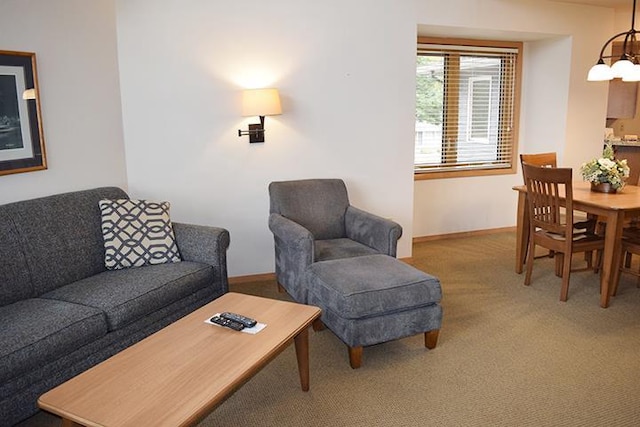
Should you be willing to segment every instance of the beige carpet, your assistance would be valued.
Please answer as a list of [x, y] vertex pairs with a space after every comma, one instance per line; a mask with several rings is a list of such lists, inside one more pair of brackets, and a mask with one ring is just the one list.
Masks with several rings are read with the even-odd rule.
[[[444, 320], [437, 349], [424, 349], [423, 335], [365, 348], [362, 368], [353, 371], [349, 366], [346, 348], [329, 330], [310, 333], [311, 390], [305, 394], [300, 389], [293, 347], [286, 350], [200, 423], [198, 427], [221, 426], [622, 426], [640, 426], [640, 289], [636, 288], [635, 278], [623, 276], [618, 293], [607, 310], [599, 307], [598, 276], [590, 272], [573, 273], [567, 303], [559, 302], [560, 279], [553, 275], [553, 259], [537, 259], [531, 287], [523, 287], [523, 276], [514, 273], [515, 233], [506, 232], [492, 235], [422, 243], [414, 246], [414, 265], [441, 278], [443, 290]], [[273, 281], [233, 286], [233, 291], [286, 299], [286, 295], [276, 294]], [[56, 425], [54, 417], [42, 415], [33, 418], [22, 426]]]

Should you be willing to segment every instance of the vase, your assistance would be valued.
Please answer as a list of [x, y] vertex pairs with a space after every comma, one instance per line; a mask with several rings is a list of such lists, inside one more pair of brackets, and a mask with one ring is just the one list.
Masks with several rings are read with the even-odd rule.
[[616, 193], [617, 189], [610, 183], [593, 183], [592, 181], [591, 186], [591, 191], [605, 193]]

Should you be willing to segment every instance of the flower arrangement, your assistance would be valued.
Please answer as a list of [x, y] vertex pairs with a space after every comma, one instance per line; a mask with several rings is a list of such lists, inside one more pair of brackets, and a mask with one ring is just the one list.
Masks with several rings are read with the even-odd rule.
[[628, 178], [630, 170], [626, 159], [620, 160], [615, 159], [612, 145], [608, 144], [605, 147], [601, 158], [595, 159], [581, 165], [581, 173], [584, 180], [592, 183], [592, 185], [603, 184], [609, 184], [616, 190], [620, 189], [624, 187], [626, 178]]

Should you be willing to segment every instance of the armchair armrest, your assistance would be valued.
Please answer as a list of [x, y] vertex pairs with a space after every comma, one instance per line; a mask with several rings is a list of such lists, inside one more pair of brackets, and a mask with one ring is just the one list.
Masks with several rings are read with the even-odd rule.
[[395, 222], [381, 217], [351, 206], [348, 206], [345, 216], [345, 222], [347, 237], [360, 243], [364, 244], [377, 250], [382, 253], [395, 257], [397, 248], [397, 242], [402, 234], [402, 227]]
[[271, 213], [269, 217], [269, 227], [274, 236], [275, 250], [275, 263], [276, 277], [279, 284], [285, 288], [295, 301], [302, 303], [307, 303], [307, 286], [299, 280], [308, 266], [314, 262], [314, 239], [312, 233], [301, 225], [277, 213]]
[[227, 261], [226, 257], [230, 242], [229, 231], [223, 228], [180, 223], [173, 222], [172, 224], [176, 238], [177, 245], [183, 260], [188, 261], [202, 262], [213, 266], [220, 279], [224, 292], [228, 292], [228, 284]]
[[271, 213], [269, 217], [269, 227], [274, 235], [274, 238], [289, 247], [296, 252], [302, 253], [306, 254], [307, 265], [312, 263], [314, 259], [314, 247], [313, 243], [314, 239], [310, 231], [301, 225], [277, 213]]

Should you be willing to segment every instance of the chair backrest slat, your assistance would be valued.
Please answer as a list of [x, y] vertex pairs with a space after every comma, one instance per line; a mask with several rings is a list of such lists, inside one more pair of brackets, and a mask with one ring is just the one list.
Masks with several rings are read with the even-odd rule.
[[[572, 169], [537, 166], [523, 162], [523, 172], [527, 189], [527, 197], [530, 220], [532, 227], [556, 234], [560, 234], [569, 239], [572, 239], [573, 220]], [[564, 214], [565, 220], [562, 220], [561, 210]]]

